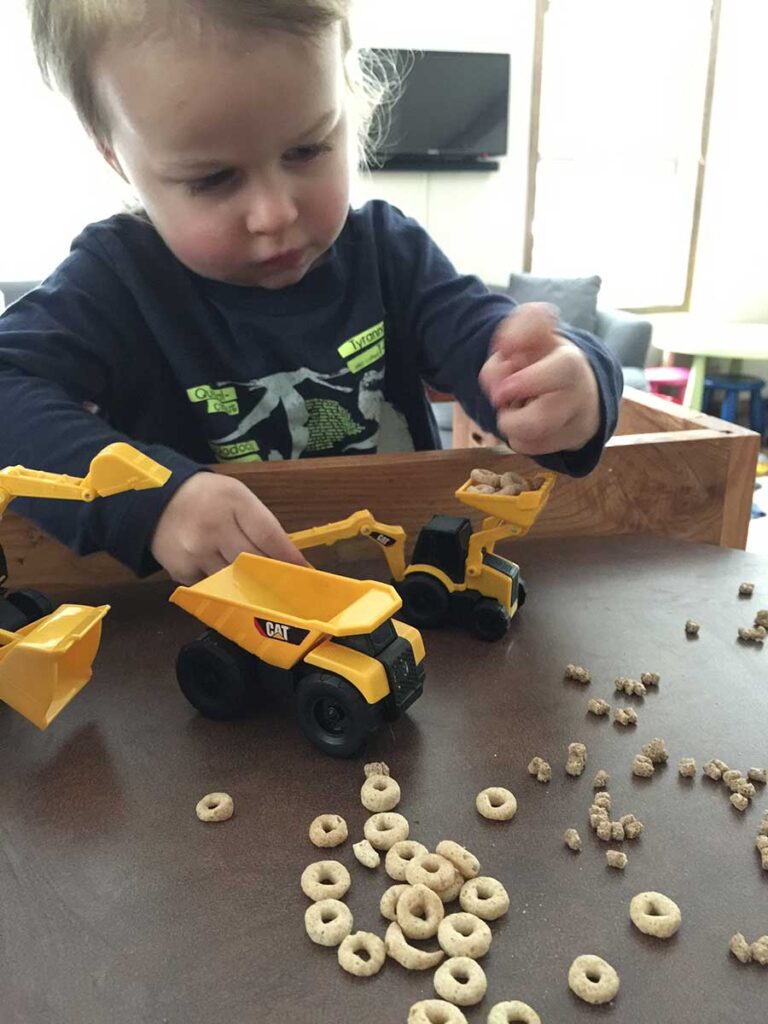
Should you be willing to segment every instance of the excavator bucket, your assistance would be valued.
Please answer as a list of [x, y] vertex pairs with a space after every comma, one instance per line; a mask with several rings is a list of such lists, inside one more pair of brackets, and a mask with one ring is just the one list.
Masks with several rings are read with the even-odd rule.
[[125, 442], [116, 442], [105, 447], [92, 459], [88, 473], [82, 482], [98, 496], [108, 496], [130, 490], [143, 490], [162, 486], [170, 477], [171, 471]]
[[463, 503], [518, 528], [517, 535], [522, 535], [530, 529], [548, 500], [557, 478], [557, 473], [540, 471], [536, 475], [544, 478], [541, 487], [535, 490], [524, 491], [518, 495], [486, 494], [470, 490], [473, 485], [472, 479], [465, 482], [455, 493], [455, 497]]
[[91, 678], [93, 661], [99, 647], [102, 621], [109, 609], [109, 605], [93, 607], [63, 604], [49, 615], [26, 626], [16, 632], [0, 631], [0, 699], [6, 702], [40, 729], [45, 729]]

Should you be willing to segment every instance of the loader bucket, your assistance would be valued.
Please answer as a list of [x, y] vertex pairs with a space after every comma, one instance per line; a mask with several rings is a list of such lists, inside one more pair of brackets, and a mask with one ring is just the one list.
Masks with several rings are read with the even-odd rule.
[[484, 494], [469, 490], [472, 485], [471, 479], [465, 482], [455, 493], [455, 497], [461, 502], [518, 528], [518, 535], [526, 533], [534, 523], [547, 501], [557, 478], [557, 474], [543, 471], [536, 474], [545, 478], [539, 490], [525, 491], [518, 495]]
[[95, 494], [103, 497], [131, 490], [142, 490], [161, 486], [171, 477], [171, 471], [125, 442], [116, 442], [105, 447], [92, 459], [89, 470], [84, 482]]
[[40, 729], [45, 729], [91, 678], [91, 667], [99, 646], [102, 620], [109, 609], [109, 605], [93, 607], [65, 604], [56, 609], [53, 613], [24, 627], [16, 632], [0, 631], [0, 699], [6, 702]]

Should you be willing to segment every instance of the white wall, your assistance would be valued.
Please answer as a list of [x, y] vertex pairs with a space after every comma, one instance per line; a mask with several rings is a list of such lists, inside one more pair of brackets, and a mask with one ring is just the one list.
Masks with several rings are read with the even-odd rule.
[[499, 158], [499, 172], [374, 172], [366, 176], [355, 193], [355, 199], [385, 198], [422, 223], [460, 271], [476, 273], [488, 282], [506, 283], [510, 272], [521, 269], [524, 245], [527, 172], [535, 0], [474, 0], [471, 6], [447, 4], [441, 0], [358, 0], [357, 37], [361, 45], [390, 48], [507, 52], [511, 54], [509, 156]]

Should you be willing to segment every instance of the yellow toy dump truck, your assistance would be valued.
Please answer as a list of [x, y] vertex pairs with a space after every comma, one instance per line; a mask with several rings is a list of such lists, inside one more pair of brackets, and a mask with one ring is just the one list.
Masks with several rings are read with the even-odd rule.
[[[102, 620], [109, 609], [108, 605], [95, 607], [64, 605], [56, 609], [45, 596], [32, 589], [11, 591], [6, 588], [7, 570], [4, 554], [0, 546], [0, 698], [43, 730], [91, 678], [91, 669], [100, 641]], [[0, 518], [13, 499], [22, 496], [89, 501], [121, 492], [162, 486], [170, 476], [169, 471], [126, 443], [120, 442], [107, 446], [92, 459], [87, 476], [83, 478], [32, 470], [17, 466], [0, 470]]]
[[538, 473], [537, 487], [517, 494], [479, 493], [470, 478], [454, 494], [458, 500], [487, 514], [479, 530], [473, 531], [469, 518], [437, 514], [421, 529], [409, 565], [405, 560], [406, 535], [402, 528], [377, 522], [368, 510], [362, 510], [341, 521], [291, 534], [292, 540], [301, 549], [319, 545], [331, 545], [339, 540], [360, 535], [368, 536], [382, 547], [395, 585], [403, 600], [402, 618], [420, 629], [438, 626], [449, 620], [459, 624], [468, 624], [476, 636], [488, 640], [497, 640], [505, 634], [512, 618], [525, 601], [526, 592], [517, 564], [494, 553], [495, 544], [502, 539], [523, 536], [530, 530], [547, 501], [556, 480], [556, 473]]
[[392, 618], [403, 603], [394, 588], [384, 583], [352, 579], [243, 552], [228, 566], [193, 586], [177, 588], [169, 599], [211, 627], [201, 638], [182, 647], [177, 660], [177, 677], [184, 695], [202, 714], [218, 720], [246, 715], [258, 700], [260, 666], [266, 665], [287, 671], [295, 691], [299, 721], [306, 737], [324, 752], [343, 758], [357, 753], [385, 719], [395, 719], [421, 695], [424, 682], [424, 646], [418, 630]]

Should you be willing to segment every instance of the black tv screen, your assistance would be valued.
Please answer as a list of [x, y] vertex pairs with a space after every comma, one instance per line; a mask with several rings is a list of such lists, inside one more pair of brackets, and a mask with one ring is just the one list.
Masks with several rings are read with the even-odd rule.
[[411, 161], [430, 162], [475, 161], [506, 154], [507, 145], [510, 59], [508, 54], [490, 53], [434, 51], [372, 50], [386, 62], [394, 61], [403, 79], [399, 93], [389, 112], [389, 128], [375, 155], [380, 166]]

